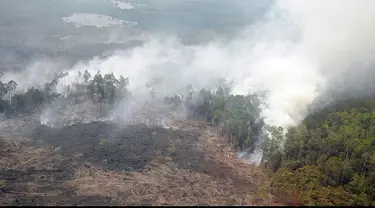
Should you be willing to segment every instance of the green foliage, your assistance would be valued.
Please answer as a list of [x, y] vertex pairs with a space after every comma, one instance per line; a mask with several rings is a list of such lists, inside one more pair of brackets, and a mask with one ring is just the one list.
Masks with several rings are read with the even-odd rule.
[[[63, 86], [65, 90], [62, 94], [56, 92], [56, 89], [61, 80], [65, 77], [69, 75], [67, 72], [57, 73], [55, 75], [50, 81], [45, 83], [42, 89], [31, 88], [23, 93], [11, 94], [16, 88], [17, 84], [11, 80], [7, 84], [0, 82], [0, 108], [0, 112], [6, 112], [7, 114], [22, 113], [30, 113], [48, 103], [58, 99], [69, 99], [74, 97], [77, 101], [79, 97], [84, 98], [82, 100], [89, 98], [98, 103], [105, 103], [112, 107], [116, 104], [116, 102], [124, 99], [130, 94], [127, 88], [129, 83], [129, 79], [122, 76], [118, 79], [115, 77], [113, 73], [101, 75], [100, 70], [93, 78], [87, 70], [85, 70], [84, 74], [78, 73], [78, 79], [72, 86]], [[83, 81], [79, 79], [83, 78]]]
[[[187, 87], [185, 98], [190, 98], [185, 100], [185, 104], [194, 118], [209, 121], [215, 126], [220, 127], [222, 135], [226, 136], [228, 140], [241, 150], [254, 148], [255, 137], [259, 135], [263, 126], [262, 119], [260, 119], [260, 103], [259, 98], [255, 95], [249, 95], [245, 96], [241, 95], [234, 95], [230, 94], [231, 90], [229, 86], [230, 84], [225, 82], [225, 80], [220, 80], [220, 86], [215, 90], [202, 89], [196, 93], [192, 92], [191, 87]], [[192, 97], [195, 97], [195, 102], [194, 106], [191, 105]]]
[[282, 146], [284, 142], [284, 135], [283, 128], [279, 127], [271, 126], [265, 126], [264, 128], [264, 132], [269, 135], [265, 136], [265, 141], [262, 148], [263, 150], [263, 154], [262, 161], [268, 169], [275, 171], [280, 167], [281, 163], [281, 156], [283, 147]]
[[25, 113], [30, 112], [34, 109], [43, 104], [48, 98], [48, 97], [45, 92], [35, 88], [29, 88], [25, 93], [15, 94], [12, 98], [12, 106], [14, 111]]
[[[240, 95], [235, 95], [231, 94], [230, 83], [228, 83], [222, 79], [218, 81], [219, 86], [215, 89], [207, 89], [203, 88], [198, 91], [193, 90], [192, 85], [188, 85], [182, 95], [168, 96], [164, 98], [164, 103], [175, 109], [183, 105], [185, 106], [191, 118], [206, 121], [217, 127], [219, 132], [228, 139], [228, 141], [241, 150], [254, 148], [255, 138], [261, 133], [263, 125], [263, 121], [260, 117], [260, 101], [258, 96], [250, 94], [246, 96]], [[149, 83], [147, 86], [151, 89], [154, 82]]]
[[289, 129], [287, 134], [283, 152], [281, 167], [278, 171], [274, 179], [274, 185], [280, 188], [297, 192], [302, 202], [307, 205], [371, 205], [375, 200], [375, 109], [374, 100], [357, 99], [357, 100], [341, 101], [306, 118], [301, 125]]
[[[253, 148], [257, 138], [264, 133], [263, 160], [266, 167], [276, 172], [273, 182], [273, 186], [296, 193], [305, 205], [375, 205], [375, 99], [361, 99], [341, 100], [333, 105], [310, 114], [300, 125], [288, 129], [286, 135], [281, 127], [265, 126], [260, 116], [260, 95], [230, 95], [230, 84], [220, 79], [218, 88], [214, 90], [202, 89], [196, 93], [190, 84], [182, 95], [165, 97], [165, 104], [169, 105], [176, 109], [184, 105], [192, 118], [208, 121], [218, 128], [220, 133], [241, 150]], [[87, 70], [82, 74], [78, 74], [78, 81], [71, 86], [63, 86], [67, 90], [61, 95], [55, 91], [60, 82], [69, 73], [56, 73], [51, 81], [46, 83], [42, 89], [31, 88], [23, 93], [13, 94], [17, 86], [13, 80], [6, 83], [0, 82], [0, 112], [13, 113], [29, 113], [57, 99], [75, 99], [79, 102], [78, 98], [89, 99], [97, 103], [100, 109], [106, 106], [112, 107], [124, 99], [129, 99], [130, 93], [128, 89], [129, 79], [122, 76], [116, 78], [113, 73], [101, 74], [99, 70], [93, 77]], [[150, 94], [154, 101], [157, 94], [155, 87], [161, 80], [155, 79], [146, 84]], [[263, 189], [258, 193], [263, 196]]]

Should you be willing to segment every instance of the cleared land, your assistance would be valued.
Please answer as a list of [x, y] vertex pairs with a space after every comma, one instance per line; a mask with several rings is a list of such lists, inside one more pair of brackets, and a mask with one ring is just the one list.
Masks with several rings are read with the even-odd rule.
[[245, 163], [236, 159], [235, 155], [224, 139], [216, 135], [215, 129], [199, 122], [174, 122], [171, 129], [157, 128], [150, 128], [145, 125], [127, 125], [99, 122], [84, 124], [77, 124], [67, 127], [58, 129], [45, 126], [39, 126], [23, 136], [0, 139], [0, 191], [2, 196], [0, 200], [0, 205], [291, 205], [295, 204], [291, 198], [270, 189], [271, 178], [265, 170]]

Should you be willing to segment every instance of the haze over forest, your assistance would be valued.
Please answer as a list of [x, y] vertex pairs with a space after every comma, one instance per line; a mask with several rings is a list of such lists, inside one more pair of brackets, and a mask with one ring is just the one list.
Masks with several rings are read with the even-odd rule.
[[[134, 128], [129, 126], [146, 124], [148, 128], [133, 130], [157, 134], [155, 128], [173, 129], [173, 122], [197, 122], [201, 124], [200, 133], [206, 125], [230, 146], [237, 160], [244, 160], [246, 165], [257, 167], [266, 176], [265, 168], [271, 171], [272, 184], [264, 185], [271, 196], [276, 188], [294, 196], [294, 200], [306, 205], [369, 205], [375, 203], [375, 146], [373, 126], [375, 81], [375, 32], [372, 28], [375, 22], [375, 1], [329, 0], [308, 1], [304, 0], [157, 0], [68, 0], [64, 1], [52, 0], [0, 0], [0, 87], [2, 120], [0, 127], [4, 137], [19, 135], [33, 138], [37, 136], [55, 145], [64, 145], [49, 137], [68, 137], [66, 145], [72, 145], [80, 128], [109, 128], [111, 122], [123, 125], [118, 132]], [[87, 135], [80, 132], [83, 141], [95, 140], [98, 135]], [[248, 199], [236, 198], [236, 203], [255, 203], [252, 197]], [[123, 170], [132, 171], [141, 165], [134, 162]], [[147, 144], [135, 135], [137, 146]], [[120, 134], [108, 136], [122, 142]], [[82, 152], [96, 147], [82, 145]], [[233, 195], [240, 194], [233, 183]], [[157, 158], [145, 152], [142, 157]], [[165, 141], [154, 140], [156, 147]], [[22, 123], [22, 134], [16, 126]], [[200, 165], [208, 168], [200, 157]], [[186, 123], [180, 129], [190, 129]], [[17, 122], [12, 130], [10, 122]], [[215, 201], [224, 205], [229, 201]], [[204, 153], [209, 154], [211, 149], [205, 149]], [[113, 162], [122, 167], [123, 163]], [[308, 190], [303, 188], [308, 183]]]

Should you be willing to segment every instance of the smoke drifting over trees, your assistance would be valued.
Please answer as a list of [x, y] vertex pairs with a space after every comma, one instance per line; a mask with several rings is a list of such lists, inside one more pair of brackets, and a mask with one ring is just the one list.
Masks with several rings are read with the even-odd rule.
[[[336, 82], [344, 78], [350, 78], [350, 71], [354, 69], [359, 70], [371, 59], [374, 51], [373, 36], [374, 31], [370, 29], [374, 21], [374, 2], [369, 0], [359, 3], [347, 0], [343, 1], [333, 0], [328, 3], [324, 1], [305, 2], [305, 1], [280, 0], [275, 2], [265, 17], [261, 20], [247, 27], [235, 38], [229, 41], [214, 41], [201, 45], [185, 45], [176, 38], [168, 37], [159, 38], [155, 37], [141, 46], [124, 51], [119, 51], [115, 55], [105, 58], [95, 58], [88, 62], [82, 62], [69, 69], [55, 69], [72, 72], [66, 79], [66, 83], [73, 82], [75, 73], [86, 69], [93, 75], [99, 68], [104, 73], [113, 73], [117, 76], [125, 73], [131, 81], [128, 87], [135, 93], [146, 93], [145, 84], [152, 79], [159, 80], [155, 87], [161, 97], [175, 93], [190, 84], [197, 89], [204, 87], [212, 80], [223, 78], [235, 81], [232, 90], [234, 94], [246, 95], [250, 91], [255, 93], [261, 91], [268, 91], [265, 101], [269, 107], [262, 111], [268, 124], [286, 127], [297, 124], [307, 114], [307, 106], [329, 89], [337, 87]], [[358, 85], [353, 78], [344, 84]], [[34, 81], [38, 84], [45, 77], [37, 76]], [[17, 83], [16, 76], [9, 74], [6, 78], [13, 77]], [[371, 70], [363, 70], [364, 74]]]
[[[81, 61], [71, 66], [64, 63], [53, 63], [47, 60], [35, 60], [22, 72], [5, 72], [0, 84], [1, 110], [10, 115], [42, 110], [41, 121], [53, 125], [67, 125], [58, 118], [62, 105], [73, 107], [61, 111], [77, 114], [66, 116], [71, 118], [86, 110], [92, 109], [93, 115], [77, 120], [114, 119], [130, 120], [133, 116], [147, 113], [155, 120], [163, 116], [166, 111], [172, 111], [186, 117], [206, 121], [218, 128], [218, 133], [225, 136], [240, 152], [251, 152], [256, 163], [261, 161], [269, 168], [275, 171], [280, 170], [284, 175], [278, 175], [275, 185], [287, 189], [298, 188], [305, 204], [318, 205], [345, 205], [345, 201], [328, 199], [321, 196], [320, 192], [348, 196], [352, 204], [369, 204], [374, 202], [373, 187], [365, 184], [374, 184], [374, 155], [371, 125], [372, 108], [368, 106], [374, 94], [375, 78], [373, 70], [375, 57], [375, 32], [372, 28], [375, 23], [375, 0], [354, 1], [350, 0], [276, 0], [270, 5], [267, 14], [254, 23], [243, 28], [231, 39], [215, 38], [206, 43], [190, 45], [173, 35], [167, 36], [153, 34], [141, 45], [127, 49], [118, 50], [107, 56], [97, 56], [88, 61]], [[305, 192], [302, 186], [309, 183], [299, 179], [311, 176], [315, 181], [310, 183], [312, 192]], [[355, 100], [363, 96], [367, 98], [358, 107], [350, 101], [342, 101], [350, 98]], [[74, 105], [81, 105], [85, 108], [72, 110]], [[339, 102], [346, 103], [349, 107], [340, 107]], [[40, 73], [40, 69], [45, 69], [46, 73]], [[361, 191], [354, 186], [362, 186]], [[331, 175], [322, 177], [326, 172]], [[346, 164], [343, 169], [339, 164]]]

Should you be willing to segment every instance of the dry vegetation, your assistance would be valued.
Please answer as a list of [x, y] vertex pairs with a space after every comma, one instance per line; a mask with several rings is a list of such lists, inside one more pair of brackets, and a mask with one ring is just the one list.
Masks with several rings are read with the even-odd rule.
[[[222, 138], [218, 137], [209, 128], [203, 128], [199, 125], [192, 125], [185, 123], [179, 123], [175, 127], [184, 126], [200, 131], [201, 135], [196, 147], [205, 151], [210, 159], [216, 161], [212, 168], [203, 172], [199, 172], [177, 166], [170, 157], [158, 155], [142, 172], [118, 171], [112, 171], [89, 164], [80, 154], [68, 158], [61, 154], [59, 147], [51, 147], [47, 145], [37, 145], [29, 140], [20, 138], [9, 140], [1, 140], [0, 181], [0, 187], [4, 197], [0, 201], [1, 205], [73, 205], [77, 204], [90, 205], [205, 205], [273, 205], [290, 204], [284, 199], [283, 203], [278, 202], [278, 198], [271, 194], [270, 185], [270, 177], [265, 170], [245, 163], [236, 159], [234, 154]], [[171, 150], [178, 140], [170, 145]]]
[[59, 152], [60, 147], [54, 148], [47, 146], [40, 147], [30, 146], [26, 144], [32, 143], [30, 139], [20, 137], [12, 139], [3, 140], [2, 149], [2, 156], [4, 156], [0, 161], [0, 165], [3, 170], [21, 170], [25, 171], [29, 169], [42, 170], [54, 170], [59, 162], [63, 161], [63, 156]]
[[[65, 160], [59, 152], [59, 148], [45, 147], [36, 147], [30, 146], [31, 140], [24, 138], [13, 138], [11, 139], [1, 139], [0, 142], [1, 153], [0, 166], [1, 167], [0, 174], [0, 186], [3, 197], [0, 201], [1, 205], [14, 205], [20, 198], [39, 197], [50, 197], [58, 195], [58, 184], [56, 184], [56, 192], [49, 188], [54, 186], [60, 171], [61, 163]], [[47, 186], [50, 191], [39, 191]]]

